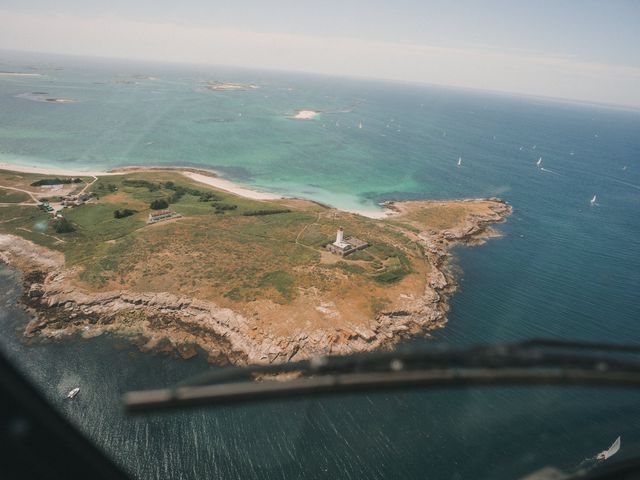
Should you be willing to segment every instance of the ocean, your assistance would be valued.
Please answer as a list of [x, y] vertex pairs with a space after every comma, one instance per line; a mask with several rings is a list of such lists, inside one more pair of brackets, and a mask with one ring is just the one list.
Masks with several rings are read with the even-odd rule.
[[[504, 235], [479, 247], [453, 249], [460, 287], [451, 300], [449, 323], [442, 329], [411, 341], [420, 344], [445, 343], [456, 346], [540, 337], [637, 343], [640, 338], [640, 111], [432, 86], [205, 66], [174, 65], [0, 52], [0, 70], [40, 73], [40, 77], [0, 77], [0, 162], [91, 170], [128, 165], [181, 165], [213, 168], [232, 180], [260, 190], [313, 199], [344, 209], [375, 210], [383, 200], [501, 197], [512, 205], [515, 213], [499, 228]], [[122, 412], [118, 396], [130, 389], [163, 387], [210, 368], [202, 355], [189, 360], [142, 353], [126, 342], [110, 337], [27, 344], [17, 332], [29, 318], [15, 305], [20, 283], [14, 271], [0, 265], [0, 346], [89, 437], [137, 478], [180, 479], [211, 478], [372, 478], [516, 478], [548, 464], [569, 470], [623, 436], [619, 459], [634, 457], [640, 446], [640, 391], [574, 388], [473, 388], [362, 395], [193, 410], [162, 415], [127, 417]], [[254, 84], [260, 88], [237, 91], [209, 91], [202, 86], [208, 80]], [[21, 94], [37, 92], [76, 99], [77, 103], [49, 104]], [[312, 121], [291, 119], [297, 108], [321, 111]], [[64, 393], [77, 384], [82, 391], [74, 402], [64, 401]]]

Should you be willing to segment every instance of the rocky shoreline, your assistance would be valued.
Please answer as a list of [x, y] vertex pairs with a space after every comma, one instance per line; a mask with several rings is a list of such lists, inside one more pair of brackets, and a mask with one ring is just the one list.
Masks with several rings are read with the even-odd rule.
[[[64, 260], [59, 252], [53, 252], [16, 236], [0, 234], [0, 259], [22, 271], [23, 281], [22, 304], [34, 318], [25, 326], [24, 335], [28, 338], [60, 338], [78, 334], [89, 337], [110, 333], [129, 339], [145, 351], [172, 352], [187, 359], [197, 353], [198, 348], [207, 352], [209, 361], [218, 364], [232, 363], [236, 365], [274, 363], [303, 359], [322, 354], [347, 354], [389, 347], [404, 338], [444, 326], [449, 308], [448, 300], [458, 287], [450, 268], [449, 247], [454, 244], [478, 245], [487, 238], [500, 235], [489, 226], [503, 221], [513, 211], [508, 204], [493, 198], [495, 202], [491, 215], [474, 216], [459, 228], [441, 231], [430, 230], [415, 235], [415, 239], [424, 247], [431, 269], [424, 293], [420, 298], [406, 297], [400, 308], [380, 313], [376, 318], [372, 328], [342, 326], [329, 329], [310, 331], [300, 330], [284, 338], [262, 331], [246, 317], [228, 308], [222, 308], [211, 302], [169, 293], [138, 293], [125, 290], [91, 293], [72, 285], [69, 279], [74, 272], [64, 267]], [[390, 203], [387, 207], [395, 209], [402, 205]]]

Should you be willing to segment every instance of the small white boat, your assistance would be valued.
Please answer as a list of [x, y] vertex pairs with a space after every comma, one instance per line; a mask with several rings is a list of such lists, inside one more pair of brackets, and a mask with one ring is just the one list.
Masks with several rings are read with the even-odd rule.
[[67, 398], [71, 399], [73, 398], [79, 393], [80, 389], [79, 387], [76, 387], [74, 388], [68, 392], [67, 397]]
[[461, 157], [459, 157], [457, 162], [457, 166], [461, 166], [462, 161]]
[[621, 437], [619, 436], [610, 447], [606, 450], [599, 453], [596, 458], [599, 460], [605, 460], [616, 454], [619, 451], [621, 442]]
[[536, 163], [536, 165], [539, 169], [542, 165], [542, 157], [540, 157]]
[[597, 201], [597, 197], [595, 194], [591, 200], [590, 199], [590, 204], [593, 205], [595, 205]]
[[362, 122], [359, 122], [358, 128], [361, 129], [362, 129], [363, 125], [362, 126]]

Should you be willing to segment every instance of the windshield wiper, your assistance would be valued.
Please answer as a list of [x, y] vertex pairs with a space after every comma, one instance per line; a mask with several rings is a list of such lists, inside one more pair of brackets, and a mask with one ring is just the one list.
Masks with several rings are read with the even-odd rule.
[[353, 392], [434, 387], [497, 385], [566, 385], [626, 387], [640, 387], [640, 345], [602, 343], [536, 339], [522, 342], [470, 347], [462, 349], [440, 346], [358, 354], [347, 356], [321, 356], [298, 362], [217, 369], [187, 380], [171, 388], [126, 393], [122, 398], [127, 412], [137, 413], [163, 409], [281, 399]]

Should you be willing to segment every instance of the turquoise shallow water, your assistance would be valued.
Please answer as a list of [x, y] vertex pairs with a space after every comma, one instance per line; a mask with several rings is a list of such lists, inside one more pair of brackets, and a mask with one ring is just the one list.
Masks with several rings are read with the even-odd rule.
[[[231, 179], [261, 189], [312, 198], [344, 208], [376, 208], [376, 202], [389, 199], [500, 196], [514, 205], [514, 215], [500, 228], [505, 235], [480, 247], [454, 250], [462, 288], [452, 297], [448, 326], [434, 334], [434, 340], [458, 345], [542, 336], [636, 342], [640, 339], [640, 214], [640, 112], [431, 87], [244, 70], [56, 58], [21, 57], [0, 54], [0, 70], [36, 68], [42, 77], [0, 77], [0, 161], [89, 169], [135, 164], [195, 165], [216, 168]], [[14, 333], [25, 317], [12, 306], [14, 277], [3, 269], [2, 345], [42, 384], [44, 389], [85, 431], [140, 478], [195, 478], [219, 476], [254, 478], [512, 478], [548, 463], [570, 468], [623, 434], [621, 457], [638, 452], [640, 417], [638, 393], [576, 389], [478, 389], [367, 396], [222, 409], [132, 420], [123, 417], [117, 406], [118, 394], [129, 388], [164, 386], [208, 367], [201, 358], [185, 361], [140, 354], [110, 338], [25, 346]], [[201, 82], [212, 79], [257, 84], [259, 89], [237, 92], [212, 92], [201, 89]], [[56, 105], [32, 101], [15, 95], [39, 91], [80, 100], [75, 104]], [[298, 121], [288, 118], [298, 107], [324, 111], [313, 121]], [[75, 382], [84, 387], [74, 407], [58, 399]], [[599, 205], [590, 208], [589, 199], [597, 193]], [[541, 155], [546, 172], [534, 166]], [[133, 75], [154, 76], [157, 80], [139, 79]]]

